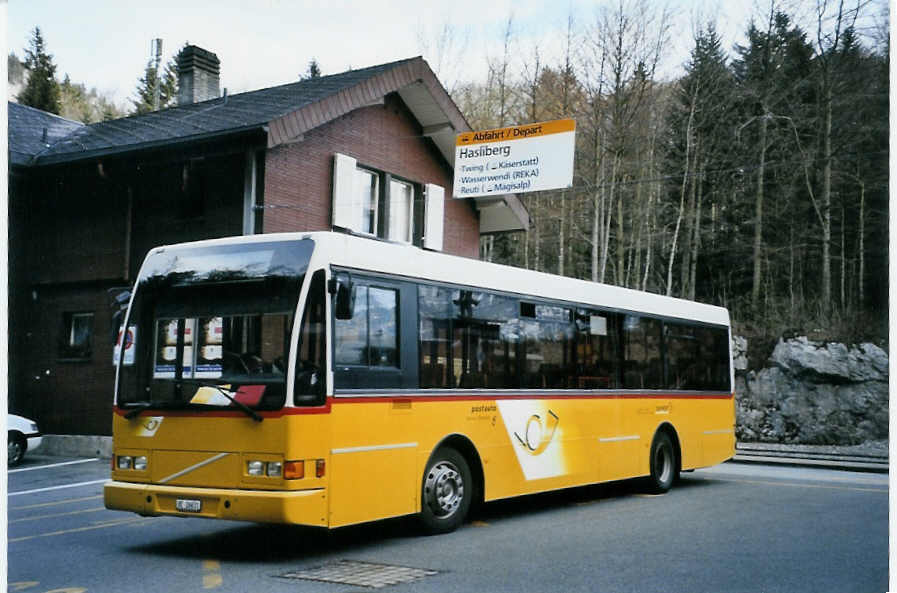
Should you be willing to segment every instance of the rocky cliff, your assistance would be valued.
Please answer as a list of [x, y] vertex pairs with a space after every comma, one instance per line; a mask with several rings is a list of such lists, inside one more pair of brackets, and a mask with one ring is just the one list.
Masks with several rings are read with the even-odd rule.
[[888, 439], [888, 353], [871, 343], [848, 346], [843, 344], [814, 342], [804, 337], [778, 341], [765, 369], [747, 370], [746, 340], [736, 337], [733, 344], [736, 370], [736, 388], [737, 439], [745, 441], [767, 441], [787, 443], [848, 445]]

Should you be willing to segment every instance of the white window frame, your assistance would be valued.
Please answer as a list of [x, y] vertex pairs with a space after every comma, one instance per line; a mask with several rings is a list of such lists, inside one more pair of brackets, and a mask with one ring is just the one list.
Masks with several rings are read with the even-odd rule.
[[[424, 200], [420, 229], [422, 233], [421, 242], [423, 247], [433, 250], [442, 250], [444, 221], [444, 188], [434, 184], [423, 184], [395, 176], [388, 172], [360, 165], [355, 158], [337, 152], [334, 156], [332, 210], [332, 224], [334, 228], [343, 228], [357, 234], [409, 244], [413, 244], [416, 226], [415, 215], [415, 205], [422, 196]], [[370, 175], [376, 181], [375, 186], [368, 197], [362, 197], [362, 189]], [[365, 225], [365, 208], [370, 210], [369, 224]], [[402, 199], [396, 199], [394, 190], [402, 191]], [[396, 212], [400, 212], [400, 218], [396, 219]]]
[[[354, 173], [353, 191], [356, 198], [360, 200], [360, 207], [358, 211], [359, 221], [355, 231], [361, 234], [376, 237], [379, 223], [381, 173], [364, 167], [356, 166]], [[368, 212], [370, 216], [368, 227], [365, 226], [365, 216]], [[371, 179], [373, 180], [373, 189], [365, 182]]]
[[[388, 217], [385, 231], [387, 239], [412, 244], [414, 227], [414, 214], [415, 184], [395, 177], [390, 177], [387, 195], [388, 203], [387, 213]], [[396, 186], [404, 188], [400, 197], [395, 196], [393, 191]], [[398, 235], [403, 229], [397, 228], [402, 221], [406, 226], [405, 236]], [[396, 215], [404, 211], [404, 221]], [[407, 204], [401, 204], [402, 200], [407, 198]]]

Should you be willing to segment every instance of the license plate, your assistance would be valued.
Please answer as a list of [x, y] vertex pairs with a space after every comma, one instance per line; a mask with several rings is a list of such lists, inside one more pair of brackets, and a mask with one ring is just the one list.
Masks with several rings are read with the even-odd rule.
[[177, 511], [184, 512], [201, 512], [201, 500], [185, 499], [176, 499], [176, 507]]

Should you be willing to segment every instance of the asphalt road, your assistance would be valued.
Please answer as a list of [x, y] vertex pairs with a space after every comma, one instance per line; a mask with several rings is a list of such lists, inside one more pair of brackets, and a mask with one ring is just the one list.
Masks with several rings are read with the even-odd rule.
[[332, 531], [193, 519], [147, 518], [103, 509], [102, 482], [108, 475], [108, 462], [34, 456], [8, 474], [8, 590], [33, 593], [217, 591], [226, 592], [361, 592], [371, 589], [342, 582], [300, 579], [296, 576], [343, 579], [370, 570], [371, 585], [408, 577], [415, 581], [385, 586], [384, 591], [643, 592], [885, 592], [888, 585], [888, 475], [730, 463], [688, 474], [668, 495], [642, 495], [639, 482], [624, 482], [486, 504], [463, 528], [452, 534], [431, 537], [419, 535], [412, 520], [401, 519]]

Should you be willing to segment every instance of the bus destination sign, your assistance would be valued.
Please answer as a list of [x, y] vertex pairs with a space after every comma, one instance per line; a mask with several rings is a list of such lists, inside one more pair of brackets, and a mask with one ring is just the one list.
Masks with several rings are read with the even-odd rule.
[[460, 134], [456, 138], [453, 198], [464, 198], [567, 188], [572, 186], [575, 139], [575, 119], [566, 119]]

